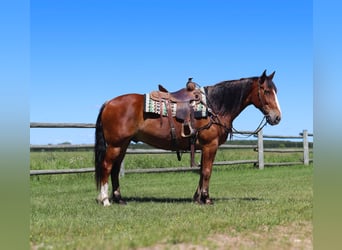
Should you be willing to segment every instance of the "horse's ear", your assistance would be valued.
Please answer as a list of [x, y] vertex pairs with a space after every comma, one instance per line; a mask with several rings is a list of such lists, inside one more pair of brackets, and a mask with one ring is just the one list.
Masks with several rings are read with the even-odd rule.
[[260, 77], [259, 80], [260, 83], [263, 83], [265, 80], [267, 76], [266, 75], [266, 70], [264, 70], [264, 71]]
[[268, 76], [269, 79], [272, 80], [275, 74], [275, 70], [273, 73]]

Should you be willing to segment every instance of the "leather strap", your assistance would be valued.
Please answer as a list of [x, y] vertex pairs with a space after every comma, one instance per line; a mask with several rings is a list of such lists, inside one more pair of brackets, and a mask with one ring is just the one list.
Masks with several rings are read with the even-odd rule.
[[165, 100], [166, 105], [167, 109], [169, 122], [171, 130], [171, 143], [172, 143], [171, 147], [176, 149], [177, 157], [177, 158], [180, 162], [181, 158], [181, 154], [178, 148], [178, 145], [176, 135], [176, 130], [174, 124], [170, 102], [169, 100]]

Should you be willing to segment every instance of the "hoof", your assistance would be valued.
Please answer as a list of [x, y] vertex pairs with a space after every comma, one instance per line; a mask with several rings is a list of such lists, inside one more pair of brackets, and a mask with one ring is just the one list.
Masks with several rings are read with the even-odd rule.
[[214, 205], [214, 201], [213, 203], [212, 199], [208, 199], [210, 198], [206, 199], [204, 204], [207, 205]]
[[112, 205], [111, 204], [108, 198], [103, 199], [101, 200], [97, 198], [96, 201], [97, 203], [103, 205], [105, 207]]
[[196, 191], [193, 197], [193, 199], [196, 204], [203, 205], [212, 205], [214, 204], [212, 200], [212, 199], [209, 198], [208, 195], [199, 195]]
[[127, 205], [127, 202], [125, 200], [121, 199], [113, 199], [112, 202], [120, 205]]
[[111, 202], [121, 205], [127, 205], [127, 202], [126, 201], [122, 199], [121, 195], [113, 195], [111, 200], [113, 201]]
[[214, 205], [213, 201], [210, 199], [205, 199], [207, 200], [198, 199], [200, 200], [196, 199], [198, 200], [194, 200], [194, 204], [195, 203], [199, 205]]
[[108, 198], [104, 200], [103, 199], [103, 203], [102, 201], [104, 207], [106, 207], [111, 205], [108, 199]]

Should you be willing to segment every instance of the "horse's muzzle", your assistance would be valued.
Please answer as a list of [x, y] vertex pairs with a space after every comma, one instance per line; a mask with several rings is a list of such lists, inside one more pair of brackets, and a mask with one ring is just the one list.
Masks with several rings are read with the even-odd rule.
[[269, 112], [271, 113], [267, 115], [266, 118], [267, 122], [271, 125], [275, 125], [279, 124], [281, 119], [281, 115], [275, 112]]

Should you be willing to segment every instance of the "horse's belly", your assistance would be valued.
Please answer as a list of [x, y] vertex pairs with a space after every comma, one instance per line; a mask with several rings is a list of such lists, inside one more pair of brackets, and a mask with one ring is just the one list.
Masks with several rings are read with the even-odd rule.
[[140, 141], [155, 147], [168, 150], [172, 150], [178, 148], [181, 150], [187, 150], [189, 146], [189, 138], [180, 138], [180, 131], [181, 127], [176, 121], [174, 125], [176, 138], [173, 141], [171, 134], [171, 128], [168, 119], [163, 118], [162, 121], [158, 118], [156, 119], [146, 119], [140, 128], [137, 133], [133, 138], [134, 141]]

